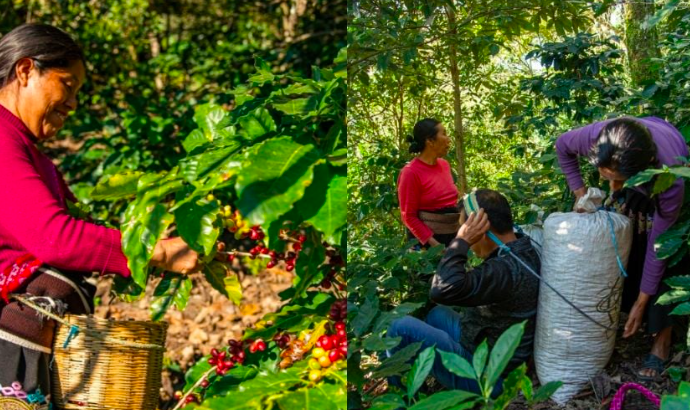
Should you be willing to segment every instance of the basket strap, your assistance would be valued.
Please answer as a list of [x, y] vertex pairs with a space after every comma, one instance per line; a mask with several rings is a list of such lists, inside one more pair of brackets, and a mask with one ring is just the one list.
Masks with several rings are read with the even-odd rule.
[[133, 342], [109, 337], [104, 335], [100, 332], [89, 329], [83, 328], [77, 325], [71, 323], [57, 315], [41, 307], [22, 296], [11, 293], [10, 297], [21, 302], [26, 305], [52, 319], [70, 328], [70, 333], [64, 347], [66, 347], [70, 340], [75, 337], [77, 332], [83, 332], [88, 334], [93, 337], [108, 343], [116, 344], [122, 346], [138, 348], [150, 350], [165, 350], [165, 347], [155, 344], [150, 344]]
[[16, 345], [40, 352], [50, 354], [52, 350], [39, 344], [37, 344], [8, 332], [0, 329], [0, 339], [7, 341]]

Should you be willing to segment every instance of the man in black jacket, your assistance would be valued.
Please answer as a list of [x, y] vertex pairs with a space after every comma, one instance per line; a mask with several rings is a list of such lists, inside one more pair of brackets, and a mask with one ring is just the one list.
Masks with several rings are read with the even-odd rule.
[[[539, 257], [528, 236], [517, 236], [513, 231], [513, 224], [510, 207], [505, 197], [496, 191], [483, 189], [475, 192], [480, 211], [470, 215], [446, 250], [432, 281], [430, 300], [445, 306], [438, 306], [431, 310], [425, 322], [409, 316], [391, 323], [387, 337], [402, 337], [401, 343], [390, 353], [416, 342], [423, 342], [423, 348], [435, 345], [437, 349], [457, 353], [472, 363], [472, 353], [483, 340], [487, 338], [489, 346], [493, 346], [499, 336], [512, 325], [527, 320], [524, 336], [509, 365], [510, 370], [528, 359], [532, 352], [539, 285], [538, 279], [496, 245], [486, 234], [489, 230], [537, 273], [541, 270]], [[479, 387], [474, 381], [454, 375], [445, 369], [438, 354], [432, 372], [435, 378], [447, 388], [479, 392]], [[466, 268], [469, 249], [485, 261], [471, 271]], [[461, 314], [446, 306], [464, 306]]]

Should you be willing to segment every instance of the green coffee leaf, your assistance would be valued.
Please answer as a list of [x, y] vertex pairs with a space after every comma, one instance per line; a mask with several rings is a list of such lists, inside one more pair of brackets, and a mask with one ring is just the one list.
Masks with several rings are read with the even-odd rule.
[[163, 318], [170, 306], [175, 305], [177, 309], [181, 311], [185, 308], [191, 293], [192, 283], [190, 278], [181, 275], [173, 274], [166, 274], [154, 291], [154, 297], [150, 308], [152, 320], [157, 321]]
[[[215, 104], [211, 103], [197, 106], [195, 109], [194, 119], [203, 135], [208, 142], [212, 142], [218, 140], [227, 138], [234, 135], [234, 128], [231, 127], [231, 122], [229, 114], [221, 107]], [[186, 146], [185, 147], [186, 152], [192, 152]], [[198, 140], [198, 135], [193, 138]]]
[[684, 275], [682, 276], [676, 276], [666, 279], [665, 283], [671, 287], [679, 289], [683, 289], [690, 290], [690, 275]]
[[365, 333], [369, 329], [370, 325], [379, 313], [379, 299], [374, 295], [373, 297], [367, 298], [360, 308], [352, 322], [352, 327], [355, 335], [359, 337]]
[[659, 174], [665, 172], [661, 169], [648, 169], [641, 172], [630, 178], [625, 182], [624, 186], [629, 188], [630, 187], [638, 186], [646, 183], [652, 180], [653, 177]]
[[223, 279], [223, 283], [225, 292], [228, 297], [235, 305], [239, 306], [241, 303], [243, 293], [242, 289], [241, 284], [237, 275], [232, 274], [227, 276]]
[[339, 243], [342, 230], [346, 222], [347, 208], [342, 206], [343, 198], [347, 198], [347, 175], [342, 172], [335, 172], [328, 164], [320, 164], [314, 168], [314, 178], [313, 182], [306, 191], [303, 199], [296, 206], [305, 221], [311, 224], [317, 229], [325, 234], [325, 240], [331, 243]]
[[402, 339], [401, 337], [396, 337], [392, 338], [388, 337], [384, 337], [380, 335], [372, 335], [364, 339], [363, 346], [366, 350], [370, 351], [374, 351], [378, 352], [391, 349], [399, 345], [399, 344]]
[[232, 174], [238, 168], [239, 164], [234, 155], [240, 148], [239, 142], [236, 144], [212, 149], [197, 155], [187, 157], [180, 162], [180, 169], [185, 179], [189, 182], [196, 182], [204, 178], [215, 175]]
[[672, 289], [659, 297], [656, 303], [662, 305], [666, 305], [680, 302], [685, 301], [690, 299], [690, 290]]
[[543, 386], [540, 387], [534, 395], [534, 402], [536, 403], [545, 401], [549, 399], [564, 383], [560, 381], [552, 381]]
[[227, 297], [231, 297], [230, 296], [227, 289], [225, 283], [225, 278], [228, 277], [228, 269], [223, 263], [214, 260], [207, 264], [203, 268], [203, 272], [207, 280], [212, 287]]
[[267, 109], [261, 107], [254, 110], [245, 116], [240, 117], [238, 121], [242, 129], [242, 133], [245, 138], [252, 140], [263, 136], [271, 132], [276, 131], [277, 127], [275, 122]]
[[288, 392], [276, 400], [281, 409], [312, 409], [337, 410], [346, 408], [347, 404], [346, 385], [319, 383], [310, 388], [304, 388]]
[[256, 74], [249, 77], [248, 81], [255, 85], [262, 85], [266, 83], [274, 80], [275, 76], [272, 74], [270, 66], [263, 59], [256, 57], [255, 62]]
[[111, 175], [98, 183], [91, 192], [90, 197], [94, 200], [112, 200], [124, 198], [136, 195], [137, 191], [137, 184], [143, 173], [135, 171], [133, 172], [128, 172]]
[[670, 314], [677, 315], [689, 315], [690, 313], [690, 302], [684, 302], [675, 307], [670, 313]]
[[452, 373], [456, 375], [464, 378], [468, 378], [473, 380], [477, 380], [477, 375], [476, 377], [475, 371], [471, 364], [464, 358], [457, 354], [451, 352], [447, 352], [440, 350], [438, 352], [441, 356], [443, 365]]
[[407, 396], [411, 399], [424, 382], [429, 374], [433, 366], [436, 354], [435, 351], [435, 347], [431, 346], [422, 351], [416, 359], [407, 379]]
[[264, 224], [268, 225], [290, 210], [297, 201], [303, 196], [307, 186], [311, 184], [313, 177], [313, 167], [319, 159], [319, 155], [314, 145], [302, 145], [295, 142], [289, 137], [281, 137], [266, 141], [253, 150], [247, 155], [242, 172], [238, 176], [235, 188], [239, 196], [237, 204], [243, 216], [253, 224], [260, 225]]
[[191, 248], [199, 253], [206, 255], [211, 255], [215, 250], [216, 242], [222, 227], [218, 214], [220, 210], [218, 200], [208, 201], [204, 198], [194, 201], [194, 200], [187, 202], [176, 209], [174, 213], [177, 224], [177, 229], [180, 235]]
[[496, 382], [506, 367], [513, 356], [522, 338], [526, 321], [512, 326], [499, 337], [492, 349], [484, 378], [484, 383], [485, 390], [489, 390]]
[[682, 226], [672, 228], [658, 236], [655, 242], [655, 251], [656, 249], [658, 259], [667, 259], [676, 253], [682, 245], [683, 247], [687, 240], [687, 235], [690, 225], [680, 225]]
[[130, 204], [125, 212], [122, 240], [123, 250], [127, 258], [133, 281], [142, 288], [145, 288], [148, 272], [148, 265], [153, 253], [154, 247], [167, 227], [173, 222], [174, 217], [168, 213], [164, 205], [156, 204], [147, 205], [152, 203], [145, 198], [140, 200], [138, 199]]
[[481, 377], [485, 367], [488, 356], [488, 344], [486, 339], [478, 346], [473, 355], [473, 367], [477, 377]]
[[404, 347], [396, 352], [391, 356], [381, 361], [379, 367], [372, 372], [372, 378], [382, 378], [401, 374], [411, 368], [410, 361], [416, 356], [417, 352], [422, 346], [422, 342], [417, 342]]
[[[526, 377], [526, 373], [527, 369], [526, 364], [523, 364], [512, 371], [510, 373], [503, 382], [503, 390], [500, 396], [496, 399], [494, 408], [499, 409], [504, 409], [512, 401], [517, 397], [518, 391]], [[492, 391], [484, 391], [485, 397], [493, 392], [494, 385], [491, 386]]]
[[405, 408], [406, 405], [402, 397], [396, 394], [387, 394], [382, 396], [376, 397], [373, 401], [370, 410], [396, 410], [400, 408]]
[[[456, 409], [470, 409], [474, 407], [478, 398], [476, 394], [469, 392], [458, 390], [454, 390], [450, 391], [444, 391], [436, 393], [408, 408], [408, 410], [443, 410], [451, 408]], [[459, 407], [452, 407], [457, 405], [461, 405]]]

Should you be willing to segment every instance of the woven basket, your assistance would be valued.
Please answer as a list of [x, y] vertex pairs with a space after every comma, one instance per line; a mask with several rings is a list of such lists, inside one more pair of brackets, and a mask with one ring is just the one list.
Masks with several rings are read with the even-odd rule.
[[[159, 392], [161, 385], [161, 374], [167, 323], [163, 322], [133, 321], [117, 321], [100, 319], [92, 316], [66, 315], [64, 319], [82, 329], [69, 343], [67, 348], [62, 348], [70, 333], [70, 327], [59, 324], [56, 331], [53, 351], [54, 361], [52, 368], [52, 401], [60, 409], [155, 410], [159, 402]], [[145, 345], [136, 347], [121, 342]]]

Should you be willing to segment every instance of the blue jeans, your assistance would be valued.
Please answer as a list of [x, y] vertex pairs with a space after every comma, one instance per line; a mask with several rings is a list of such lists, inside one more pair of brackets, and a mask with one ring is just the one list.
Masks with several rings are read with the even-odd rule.
[[[472, 363], [472, 353], [459, 343], [461, 332], [461, 315], [450, 308], [445, 306], [437, 306], [431, 310], [424, 321], [409, 316], [393, 321], [388, 330], [388, 337], [401, 337], [402, 339], [399, 345], [387, 352], [389, 357], [397, 351], [413, 343], [422, 342], [421, 350], [435, 345], [437, 349], [457, 354]], [[476, 381], [458, 376], [448, 371], [442, 363], [441, 356], [437, 352], [431, 373], [438, 382], [449, 389], [457, 389], [481, 394], [479, 385]], [[491, 395], [496, 396], [501, 392], [501, 382], [500, 379]]]

